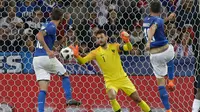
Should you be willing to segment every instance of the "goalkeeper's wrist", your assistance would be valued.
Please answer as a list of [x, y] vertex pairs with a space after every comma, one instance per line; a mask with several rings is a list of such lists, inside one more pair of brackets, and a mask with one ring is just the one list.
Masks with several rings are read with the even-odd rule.
[[122, 40], [126, 43], [129, 43], [131, 41], [128, 39]]
[[73, 56], [76, 58], [79, 58], [81, 56], [78, 54]]

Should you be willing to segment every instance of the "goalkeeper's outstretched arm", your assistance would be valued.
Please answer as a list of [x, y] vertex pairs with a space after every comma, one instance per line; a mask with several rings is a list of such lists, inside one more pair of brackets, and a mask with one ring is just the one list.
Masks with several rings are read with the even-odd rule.
[[94, 59], [95, 56], [94, 55], [93, 51], [92, 51], [84, 57], [82, 57], [79, 55], [76, 57], [79, 64], [84, 64]]
[[77, 58], [78, 63], [80, 64], [84, 64], [94, 59], [95, 59], [95, 53], [96, 55], [95, 50], [92, 51], [84, 57], [80, 56], [79, 53], [79, 48], [77, 44], [76, 47], [75, 47], [71, 45], [70, 48], [73, 50], [75, 58]]

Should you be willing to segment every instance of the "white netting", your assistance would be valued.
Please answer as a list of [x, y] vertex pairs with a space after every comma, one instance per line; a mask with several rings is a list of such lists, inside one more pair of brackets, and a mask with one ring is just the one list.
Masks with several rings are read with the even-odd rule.
[[[16, 112], [33, 112], [37, 111], [37, 96], [39, 89], [37, 84], [32, 66], [32, 56], [36, 40], [35, 36], [43, 23], [50, 20], [49, 16], [53, 7], [59, 7], [65, 10], [65, 19], [58, 28], [57, 35], [58, 40], [55, 44], [55, 51], [58, 51], [62, 48], [58, 41], [62, 41], [67, 44], [78, 43], [80, 47], [81, 56], [85, 56], [90, 51], [97, 47], [94, 36], [95, 31], [102, 29], [106, 30], [109, 37], [109, 42], [114, 42], [123, 43], [119, 36], [119, 31], [124, 28], [130, 33], [133, 46], [133, 50], [129, 52], [124, 52], [121, 57], [123, 64], [125, 70], [136, 87], [142, 99], [146, 101], [154, 111], [160, 112], [163, 108], [158, 92], [155, 78], [153, 75], [149, 60], [148, 53], [144, 51], [145, 41], [143, 37], [142, 26], [142, 19], [149, 14], [149, 4], [154, 0], [65, 0], [6, 0], [0, 0], [0, 104], [0, 111], [7, 112], [6, 109], [10, 112], [12, 110]], [[176, 12], [176, 19], [166, 23], [165, 27], [165, 31], [170, 43], [174, 46], [176, 54], [175, 63], [175, 76], [176, 88], [175, 92], [170, 93], [170, 101], [173, 112], [190, 112], [195, 93], [194, 84], [195, 80], [193, 75], [198, 75], [199, 71], [199, 57], [199, 46], [198, 48], [199, 40], [200, 23], [199, 0], [159, 0], [162, 2], [163, 12], [161, 15], [165, 19], [171, 12]], [[58, 76], [52, 75], [52, 80], [49, 87], [46, 103], [46, 111], [62, 112], [67, 110], [69, 112], [110, 112], [111, 108], [109, 101], [105, 93], [104, 82], [99, 68], [95, 60], [83, 66], [77, 64], [75, 60], [65, 61], [61, 59], [67, 70], [71, 72], [71, 78], [73, 90], [73, 96], [84, 104], [79, 107], [66, 107], [61, 82]], [[140, 112], [140, 108], [120, 91], [117, 98], [124, 112]]]

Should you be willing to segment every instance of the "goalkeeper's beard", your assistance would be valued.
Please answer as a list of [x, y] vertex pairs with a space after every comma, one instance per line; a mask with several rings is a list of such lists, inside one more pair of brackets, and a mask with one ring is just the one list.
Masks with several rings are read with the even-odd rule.
[[107, 43], [105, 42], [104, 44], [100, 45], [102, 47], [106, 47]]

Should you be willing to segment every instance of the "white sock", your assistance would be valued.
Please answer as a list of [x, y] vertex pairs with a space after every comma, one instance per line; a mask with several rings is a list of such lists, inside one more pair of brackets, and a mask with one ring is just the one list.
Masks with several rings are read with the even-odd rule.
[[192, 112], [198, 112], [198, 111], [200, 107], [200, 100], [196, 99], [195, 98], [193, 104], [192, 108]]

